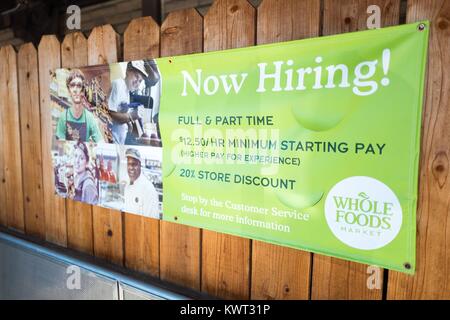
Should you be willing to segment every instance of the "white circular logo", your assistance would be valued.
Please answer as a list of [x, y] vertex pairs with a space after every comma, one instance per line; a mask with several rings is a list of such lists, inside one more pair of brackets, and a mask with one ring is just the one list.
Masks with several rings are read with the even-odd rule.
[[383, 247], [392, 241], [397, 235], [400, 230], [402, 223], [402, 209], [397, 197], [391, 189], [383, 183], [371, 177], [359, 176], [353, 176], [345, 179], [335, 184], [328, 194], [325, 203], [325, 214], [328, 225], [335, 236], [342, 242], [351, 247], [364, 250], [371, 250]]

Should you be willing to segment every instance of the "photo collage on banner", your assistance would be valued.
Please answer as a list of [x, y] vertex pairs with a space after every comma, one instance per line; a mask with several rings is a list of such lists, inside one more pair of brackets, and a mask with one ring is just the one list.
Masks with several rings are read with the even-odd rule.
[[52, 123], [53, 133], [52, 152], [55, 180], [55, 190], [58, 195], [75, 200], [157, 219], [162, 219], [162, 146], [158, 122], [162, 80], [156, 61], [152, 59], [110, 64], [76, 69], [58, 69], [52, 75], [50, 90], [52, 109]]

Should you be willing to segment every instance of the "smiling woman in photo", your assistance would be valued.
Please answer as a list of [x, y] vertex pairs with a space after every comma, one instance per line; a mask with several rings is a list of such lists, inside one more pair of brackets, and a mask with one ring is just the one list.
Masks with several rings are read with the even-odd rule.
[[97, 186], [94, 175], [92, 173], [89, 168], [89, 151], [85, 143], [79, 142], [75, 145], [74, 160], [75, 184], [75, 193], [74, 200], [86, 202], [90, 204], [95, 204], [98, 200], [98, 195]]

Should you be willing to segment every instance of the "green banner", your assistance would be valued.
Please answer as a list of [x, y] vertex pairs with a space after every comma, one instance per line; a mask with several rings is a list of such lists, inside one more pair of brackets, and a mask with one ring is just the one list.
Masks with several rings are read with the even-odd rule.
[[55, 70], [50, 86], [53, 136], [52, 149], [55, 189], [58, 195], [75, 200], [140, 215], [217, 231], [410, 273], [415, 271], [415, 240], [421, 117], [429, 28], [428, 21], [414, 24], [333, 36], [194, 55], [132, 61], [99, 66]]
[[428, 35], [428, 22], [348, 34], [194, 55], [156, 59], [164, 81], [161, 102], [160, 123], [163, 145], [164, 220], [171, 221], [334, 256], [409, 273], [415, 271], [415, 232], [421, 116]]

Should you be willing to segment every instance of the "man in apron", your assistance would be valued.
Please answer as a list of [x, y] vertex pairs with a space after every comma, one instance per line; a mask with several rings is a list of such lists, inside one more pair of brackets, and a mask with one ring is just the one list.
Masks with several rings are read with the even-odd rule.
[[66, 81], [66, 83], [72, 102], [72, 106], [62, 112], [58, 121], [56, 131], [56, 135], [59, 140], [70, 140], [86, 142], [90, 141], [97, 142], [102, 142], [103, 138], [96, 119], [91, 112], [86, 109], [84, 105], [88, 104], [85, 94], [85, 78], [81, 70], [73, 69], [70, 73]]

